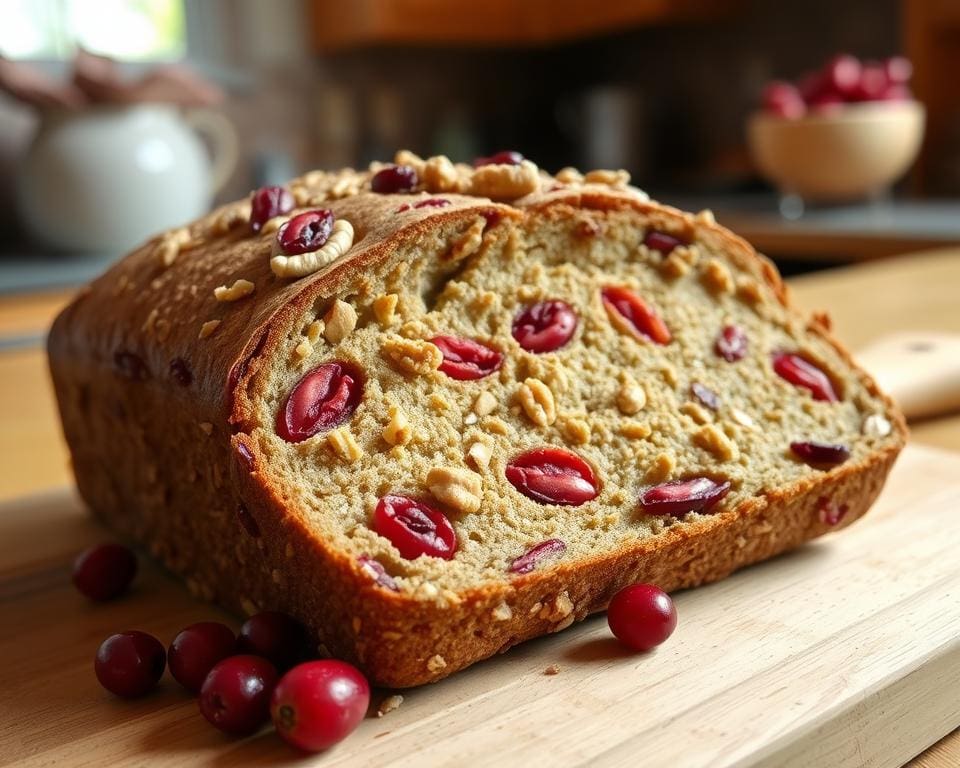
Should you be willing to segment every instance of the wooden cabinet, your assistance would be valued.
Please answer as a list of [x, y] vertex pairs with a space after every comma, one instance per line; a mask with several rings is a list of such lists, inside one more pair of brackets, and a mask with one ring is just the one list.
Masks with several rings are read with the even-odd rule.
[[312, 36], [316, 49], [323, 52], [378, 45], [538, 45], [627, 29], [645, 25], [711, 19], [741, 4], [737, 0], [557, 0], [350, 0], [311, 0]]

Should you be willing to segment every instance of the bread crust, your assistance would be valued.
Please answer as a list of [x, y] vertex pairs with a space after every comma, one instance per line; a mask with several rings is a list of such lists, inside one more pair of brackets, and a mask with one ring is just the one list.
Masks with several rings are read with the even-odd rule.
[[[902, 415], [822, 323], [814, 319], [808, 327], [834, 347], [871, 394], [883, 400], [897, 438], [862, 461], [816, 475], [614, 551], [434, 600], [422, 600], [377, 586], [352, 559], [317, 536], [298, 512], [288, 490], [265, 470], [266, 462], [251, 434], [256, 400], [266, 394], [267, 362], [305, 310], [383, 264], [400, 242], [415, 242], [441, 226], [466, 226], [483, 215], [493, 238], [527, 214], [566, 216], [571, 209], [633, 210], [676, 231], [685, 227], [718, 244], [737, 264], [767, 284], [783, 306], [793, 309], [776, 269], [740, 238], [721, 227], [629, 193], [595, 185], [534, 194], [508, 206], [473, 197], [446, 195], [451, 205], [397, 216], [397, 197], [363, 194], [326, 204], [354, 225], [358, 236], [350, 255], [330, 268], [292, 283], [273, 279], [261, 241], [232, 237], [211, 243], [164, 269], [155, 261], [153, 244], [142, 247], [101, 277], [58, 316], [48, 339], [51, 369], [80, 492], [95, 513], [114, 529], [143, 545], [186, 580], [194, 593], [247, 613], [266, 608], [288, 611], [312, 629], [321, 651], [358, 664], [376, 684], [401, 688], [434, 681], [525, 640], [561, 629], [605, 607], [615, 591], [632, 582], [651, 581], [670, 591], [707, 583], [859, 519], [873, 503], [907, 435]], [[240, 275], [257, 286], [244, 314], [232, 313], [209, 339], [196, 338], [198, 323], [223, 314], [207, 286], [230, 283]], [[185, 321], [172, 327], [161, 344], [151, 332], [150, 313], [156, 309], [163, 318], [171, 309]], [[139, 357], [147, 374], [126, 379], [116, 374], [118, 350]], [[174, 359], [191, 361], [192, 382], [178, 389], [167, 373]], [[839, 525], [827, 525], [816, 512], [825, 500], [848, 509]], [[209, 438], [191, 427], [210, 424]], [[155, 301], [143, 300], [148, 290], [157, 293]]]

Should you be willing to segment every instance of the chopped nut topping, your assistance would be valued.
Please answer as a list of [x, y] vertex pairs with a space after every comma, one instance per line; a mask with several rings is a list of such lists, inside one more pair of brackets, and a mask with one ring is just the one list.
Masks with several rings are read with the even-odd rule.
[[164, 268], [172, 265], [180, 253], [198, 244], [192, 240], [189, 230], [184, 226], [167, 232], [162, 235], [155, 246], [154, 251]]
[[634, 421], [630, 421], [622, 424], [619, 429], [620, 434], [630, 439], [646, 439], [652, 434], [652, 430], [649, 424]]
[[324, 330], [324, 322], [321, 320], [315, 320], [309, 324], [306, 329], [306, 335], [307, 339], [311, 344], [315, 344], [320, 338]]
[[711, 209], [703, 209], [694, 216], [695, 223], [711, 225], [716, 223], [716, 219]]
[[628, 374], [623, 374], [621, 386], [617, 394], [616, 400], [618, 409], [623, 413], [627, 415], [633, 415], [637, 413], [645, 407], [647, 399], [645, 390], [633, 377]]
[[434, 497], [441, 502], [461, 512], [467, 513], [475, 512], [480, 508], [482, 496], [482, 481], [479, 475], [469, 470], [455, 467], [434, 467], [429, 472], [426, 479], [427, 486]]
[[745, 412], [737, 408], [731, 408], [731, 416], [739, 425], [749, 428], [755, 428], [755, 420]]
[[497, 398], [488, 391], [483, 389], [478, 395], [473, 405], [473, 412], [478, 416], [486, 416], [495, 411], [499, 404]]
[[673, 387], [678, 386], [679, 378], [675, 367], [668, 363], [663, 363], [659, 369], [666, 383]]
[[358, 317], [356, 311], [351, 304], [337, 299], [324, 317], [324, 336], [327, 341], [334, 344], [338, 343], [348, 336], [355, 329]]
[[429, 342], [421, 340], [406, 339], [398, 337], [389, 337], [382, 343], [382, 352], [400, 368], [407, 373], [422, 375], [427, 374], [438, 369], [443, 361], [443, 356], [439, 348]]
[[555, 422], [557, 415], [556, 405], [553, 394], [549, 387], [538, 379], [528, 377], [520, 387], [517, 394], [518, 400], [528, 418], [535, 424], [539, 426], [548, 426]]
[[216, 215], [210, 227], [210, 232], [215, 235], [224, 235], [236, 228], [247, 223], [250, 215], [250, 202], [230, 205], [226, 207]]
[[750, 304], [760, 304], [763, 300], [763, 296], [759, 285], [755, 279], [745, 276], [741, 276], [736, 280], [737, 291], [737, 295]]
[[718, 460], [725, 461], [733, 460], [739, 457], [739, 450], [736, 444], [712, 423], [701, 427], [693, 434], [692, 439], [695, 444], [713, 454]]
[[423, 165], [421, 179], [427, 190], [431, 192], [458, 192], [459, 173], [453, 163], [444, 155], [430, 157]]
[[353, 462], [361, 458], [363, 454], [354, 437], [347, 426], [342, 426], [328, 433], [326, 439], [328, 445], [338, 457], [349, 462]]
[[629, 185], [630, 177], [630, 173], [623, 169], [615, 170], [599, 169], [587, 172], [584, 177], [585, 183], [598, 184], [602, 184], [619, 187]]
[[492, 609], [491, 616], [494, 621], [506, 621], [511, 619], [513, 615], [513, 611], [507, 603], [502, 601]]
[[427, 662], [427, 668], [432, 673], [436, 673], [445, 668], [447, 664], [443, 656], [438, 654], [431, 657]]
[[492, 453], [491, 447], [482, 442], [478, 441], [472, 444], [467, 453], [467, 458], [476, 466], [478, 470], [483, 470], [488, 466]]
[[214, 333], [222, 321], [214, 319], [204, 322], [201, 327], [198, 336], [199, 339], [205, 339]]
[[670, 453], [666, 452], [662, 452], [655, 457], [646, 474], [646, 480], [649, 482], [658, 482], [664, 480], [670, 476], [676, 468], [676, 458]]
[[291, 216], [287, 215], [279, 215], [271, 218], [263, 224], [260, 230], [260, 234], [271, 234], [277, 231], [282, 226], [290, 220]]
[[573, 444], [582, 445], [589, 442], [591, 434], [591, 430], [590, 426], [585, 420], [572, 417], [568, 417], [563, 420], [562, 427], [562, 431], [567, 440]]
[[470, 193], [477, 196], [488, 197], [493, 200], [513, 200], [537, 191], [540, 186], [540, 178], [537, 166], [525, 159], [520, 165], [506, 165], [494, 164], [483, 166], [475, 170], [471, 180]]
[[510, 435], [513, 431], [509, 424], [508, 424], [498, 417], [493, 416], [486, 418], [482, 425], [491, 433], [506, 436]]
[[557, 172], [555, 178], [560, 182], [566, 184], [578, 184], [583, 182], [584, 178], [582, 174], [574, 167], [566, 167]]
[[337, 219], [334, 223], [330, 236], [324, 245], [316, 251], [290, 256], [279, 254], [273, 256], [270, 261], [271, 269], [275, 275], [282, 278], [289, 277], [301, 277], [314, 273], [340, 259], [352, 246], [354, 238], [354, 229], [350, 222], [344, 219]]
[[707, 410], [697, 403], [689, 401], [682, 404], [679, 409], [681, 413], [687, 415], [700, 425], [706, 424], [712, 421], [712, 416]]
[[875, 413], [867, 416], [864, 420], [862, 426], [862, 430], [864, 434], [869, 436], [884, 437], [890, 434], [892, 430], [892, 426], [888, 419], [879, 413]]
[[237, 279], [229, 288], [226, 286], [220, 286], [214, 289], [214, 296], [218, 302], [230, 302], [239, 300], [253, 293], [255, 289], [255, 285], [251, 281], [244, 279]]
[[425, 161], [419, 156], [408, 150], [400, 150], [395, 154], [394, 163], [398, 165], [406, 165], [412, 167], [417, 173], [418, 177], [423, 177], [425, 170]]
[[395, 694], [385, 698], [380, 704], [377, 711], [378, 718], [384, 716], [390, 712], [395, 710], [400, 707], [404, 700], [403, 696], [399, 694]]
[[389, 422], [382, 432], [382, 436], [387, 443], [391, 445], [405, 445], [412, 439], [412, 428], [406, 416], [398, 406], [393, 405], [389, 407], [388, 413], [390, 418]]
[[701, 276], [701, 280], [708, 289], [715, 294], [732, 292], [734, 288], [734, 284], [732, 276], [727, 266], [720, 260], [716, 258], [711, 258], [705, 263]]
[[392, 324], [395, 318], [395, 313], [399, 298], [398, 294], [390, 293], [376, 298], [372, 304], [374, 314], [378, 322], [381, 326], [386, 327]]
[[678, 256], [675, 252], [672, 252], [660, 262], [660, 270], [665, 276], [673, 279], [677, 279], [687, 274], [690, 270], [690, 266], [688, 262]]
[[294, 351], [297, 358], [302, 360], [309, 356], [313, 351], [313, 346], [308, 340], [304, 339], [298, 343]]

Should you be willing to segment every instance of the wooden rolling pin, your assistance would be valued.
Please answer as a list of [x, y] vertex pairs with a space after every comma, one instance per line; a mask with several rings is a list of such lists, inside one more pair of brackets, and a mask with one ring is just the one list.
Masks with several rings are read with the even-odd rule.
[[874, 376], [880, 386], [896, 399], [909, 420], [940, 415], [960, 409], [960, 335], [929, 332], [909, 332], [885, 337], [856, 353], [856, 361]]

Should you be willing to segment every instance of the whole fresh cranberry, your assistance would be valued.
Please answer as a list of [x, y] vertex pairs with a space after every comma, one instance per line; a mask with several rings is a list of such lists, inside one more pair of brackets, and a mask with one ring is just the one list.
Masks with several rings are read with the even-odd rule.
[[153, 636], [140, 631], [132, 630], [111, 635], [99, 646], [95, 659], [95, 673], [98, 680], [103, 687], [115, 695], [125, 698], [135, 698], [150, 692], [156, 685], [163, 673], [165, 667], [166, 655], [163, 645]]
[[608, 608], [608, 623], [614, 635], [625, 645], [634, 650], [647, 651], [663, 643], [673, 632], [677, 623], [677, 614], [673, 601], [665, 592], [655, 585], [641, 583], [628, 586], [620, 590], [612, 599]]
[[801, 118], [806, 112], [806, 105], [803, 97], [795, 86], [787, 82], [775, 81], [765, 87], [762, 96], [762, 103], [764, 110], [776, 116], [789, 119]]
[[308, 638], [305, 628], [300, 622], [287, 614], [276, 611], [264, 611], [249, 618], [241, 627], [237, 643], [238, 652], [260, 656], [267, 659], [280, 671], [285, 671], [304, 659], [307, 654]]
[[370, 699], [370, 687], [364, 676], [350, 664], [335, 660], [319, 660], [298, 665], [284, 675], [274, 689], [270, 704], [271, 717], [279, 735], [290, 744], [305, 751], [314, 752], [326, 749], [346, 738], [364, 718]]
[[95, 601], [106, 601], [117, 597], [127, 590], [137, 571], [137, 559], [133, 552], [125, 546], [113, 542], [92, 546], [76, 557], [73, 567], [72, 580], [75, 586], [82, 594]]
[[221, 731], [234, 735], [247, 735], [254, 732], [269, 719], [269, 701], [278, 677], [276, 670], [268, 660], [254, 655], [237, 655], [225, 659], [212, 668], [202, 684], [199, 700], [200, 711], [209, 722]]
[[199, 692], [207, 675], [216, 664], [234, 653], [236, 649], [236, 636], [230, 628], [220, 622], [200, 622], [188, 626], [179, 632], [171, 643], [167, 655], [169, 668], [172, 676], [187, 690], [195, 694]]

